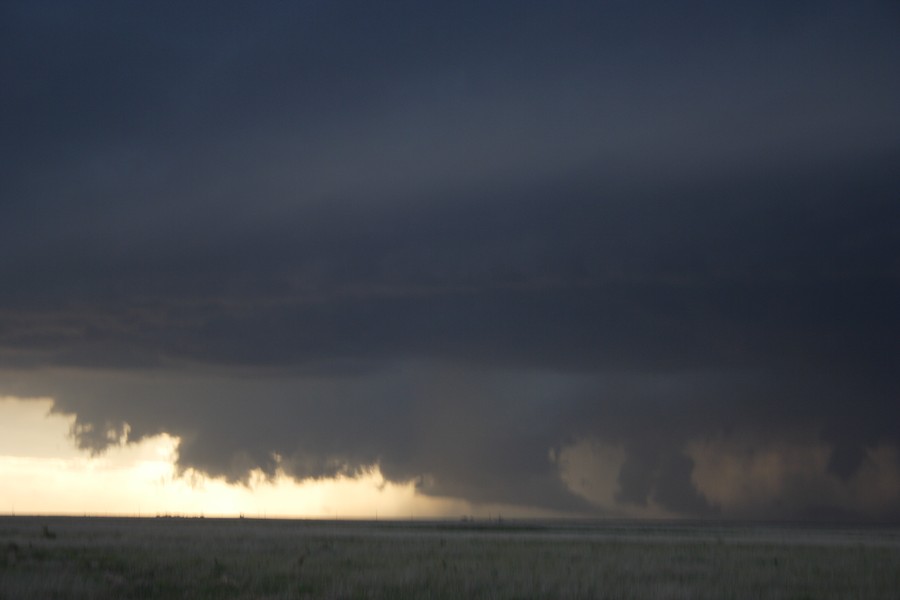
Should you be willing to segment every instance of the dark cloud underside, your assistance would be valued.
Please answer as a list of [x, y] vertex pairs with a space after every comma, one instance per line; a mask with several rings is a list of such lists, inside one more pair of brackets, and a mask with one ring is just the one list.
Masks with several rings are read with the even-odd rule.
[[[99, 450], [130, 428], [129, 440], [165, 431], [182, 437], [180, 465], [239, 481], [254, 467], [304, 478], [356, 473], [376, 463], [391, 480], [418, 480], [424, 493], [581, 511], [592, 509], [559, 478], [558, 454], [579, 439], [599, 439], [625, 448], [615, 499], [622, 507], [655, 504], [678, 514], [712, 514], [721, 509], [699, 490], [690, 442], [739, 433], [763, 440], [820, 439], [830, 450], [825, 476], [856, 482], [879, 445], [898, 446], [900, 341], [900, 111], [900, 13], [893, 2], [762, 4], [741, 8], [710, 3], [405, 3], [305, 2], [282, 6], [9, 2], [0, 11], [0, 121], [6, 142], [0, 149], [0, 355], [2, 393], [53, 394], [58, 411], [76, 414], [78, 443]], [[831, 508], [793, 503], [790, 516]], [[777, 501], [759, 510], [786, 516]]]

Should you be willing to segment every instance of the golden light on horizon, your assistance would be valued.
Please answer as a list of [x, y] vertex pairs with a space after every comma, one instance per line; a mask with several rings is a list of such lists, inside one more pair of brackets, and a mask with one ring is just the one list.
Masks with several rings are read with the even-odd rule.
[[375, 466], [360, 478], [339, 478], [299, 482], [283, 475], [270, 480], [256, 471], [247, 484], [231, 484], [191, 470], [180, 474], [176, 464], [179, 438], [163, 434], [111, 449], [95, 457], [76, 448], [68, 435], [74, 418], [51, 413], [52, 399], [0, 397], [0, 422], [4, 423], [4, 434], [0, 440], [0, 497], [8, 504], [0, 507], [0, 513], [32, 514], [154, 516], [158, 515], [323, 518], [399, 518], [470, 515], [474, 508], [465, 501], [427, 497], [417, 494], [413, 483], [400, 484], [386, 481]]

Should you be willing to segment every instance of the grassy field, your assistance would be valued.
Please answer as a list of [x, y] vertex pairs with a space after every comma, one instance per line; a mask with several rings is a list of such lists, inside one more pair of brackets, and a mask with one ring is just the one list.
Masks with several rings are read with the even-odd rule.
[[900, 528], [853, 528], [669, 522], [332, 522], [234, 519], [158, 519], [0, 517], [0, 600], [35, 598], [135, 599], [140, 598], [243, 598], [252, 599], [347, 598], [713, 598], [827, 599], [900, 597]]

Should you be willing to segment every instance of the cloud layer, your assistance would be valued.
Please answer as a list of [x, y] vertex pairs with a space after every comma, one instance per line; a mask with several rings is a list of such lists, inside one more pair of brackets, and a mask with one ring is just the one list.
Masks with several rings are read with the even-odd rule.
[[[0, 123], [9, 142], [0, 149], [0, 367], [0, 394], [53, 395], [58, 411], [77, 415], [76, 441], [87, 450], [163, 432], [181, 437], [180, 466], [239, 481], [254, 469], [304, 478], [351, 474], [376, 464], [391, 481], [419, 480], [422, 493], [580, 512], [895, 518], [900, 500], [895, 490], [900, 358], [900, 184], [895, 171], [900, 158], [899, 12], [892, 3], [732, 6], [602, 3], [399, 3], [384, 7], [348, 2], [218, 10], [101, 2], [84, 5], [12, 3], [2, 7], [2, 67], [10, 83], [0, 96]], [[756, 481], [768, 492], [755, 494], [739, 481]]]

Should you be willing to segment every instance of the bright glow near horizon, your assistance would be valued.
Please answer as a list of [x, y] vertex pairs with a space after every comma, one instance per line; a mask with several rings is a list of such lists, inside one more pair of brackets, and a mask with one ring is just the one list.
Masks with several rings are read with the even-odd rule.
[[309, 518], [397, 518], [451, 516], [476, 513], [472, 506], [464, 501], [425, 497], [417, 494], [412, 483], [402, 485], [385, 481], [377, 469], [358, 479], [342, 478], [298, 483], [283, 475], [269, 482], [260, 473], [247, 485], [234, 485], [190, 471], [180, 476], [175, 465], [179, 439], [165, 434], [109, 450], [105, 454], [93, 457], [75, 447], [68, 435], [73, 418], [49, 413], [52, 403], [50, 398], [32, 399], [0, 397], [0, 419], [3, 434], [0, 438], [0, 498], [6, 505], [0, 507], [0, 513], [37, 514], [236, 516], [241, 514], [251, 517], [275, 516]]

